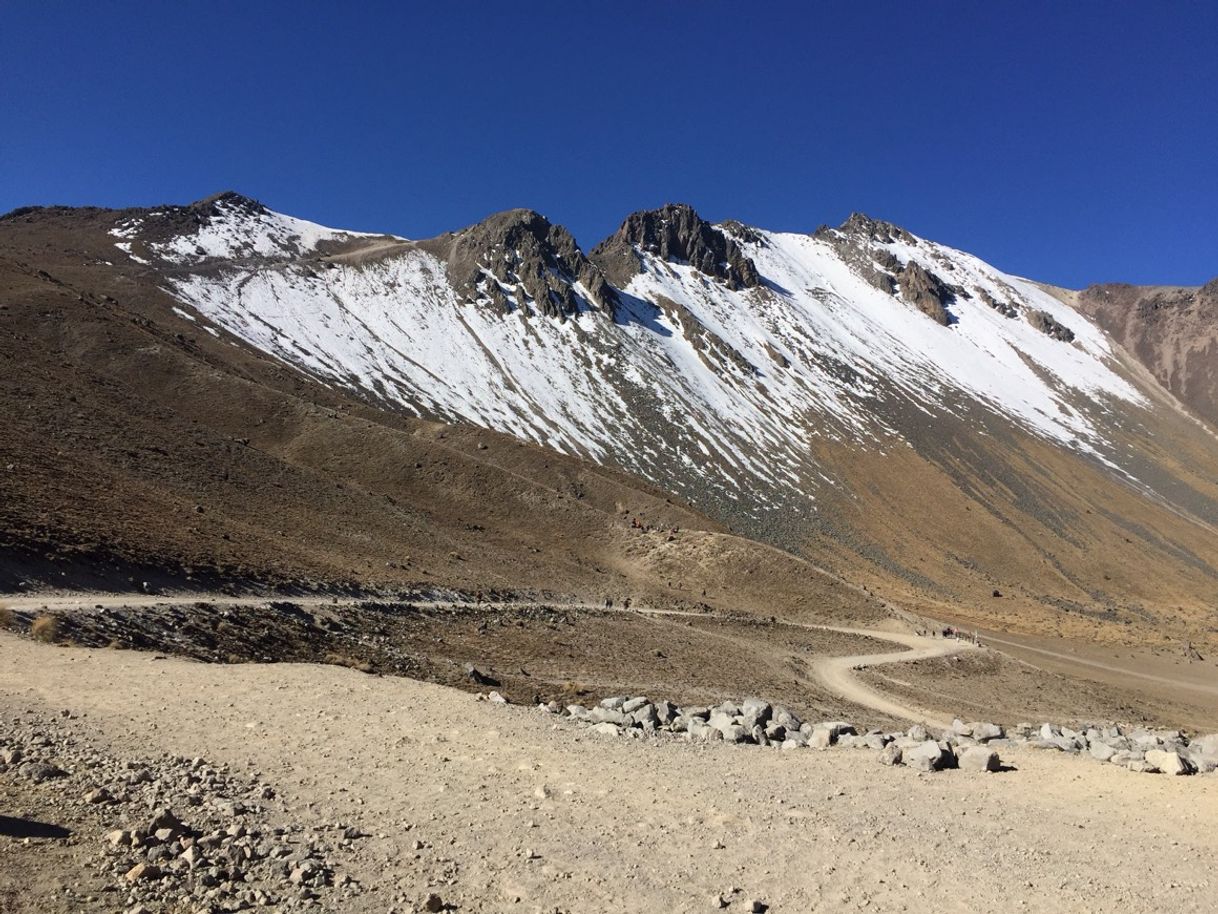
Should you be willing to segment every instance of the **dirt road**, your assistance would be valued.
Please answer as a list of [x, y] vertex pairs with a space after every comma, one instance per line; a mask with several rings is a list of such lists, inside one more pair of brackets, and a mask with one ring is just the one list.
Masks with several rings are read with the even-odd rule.
[[889, 640], [904, 645], [908, 650], [876, 654], [818, 658], [812, 667], [820, 682], [840, 697], [898, 719], [908, 720], [943, 729], [950, 725], [950, 721], [933, 712], [907, 705], [886, 696], [861, 681], [854, 675], [854, 671], [874, 666], [947, 656], [954, 654], [977, 650], [971, 643], [945, 639], [932, 639], [914, 634], [830, 626], [817, 626], [828, 630]]
[[[935, 713], [887, 697], [858, 679], [853, 671], [873, 666], [944, 656], [973, 649], [967, 642], [931, 639], [906, 632], [794, 623], [799, 627], [890, 641], [905, 647], [903, 651], [817, 658], [812, 665], [813, 677], [832, 694], [899, 720], [909, 720], [943, 728], [948, 723]], [[231, 597], [213, 594], [184, 597], [139, 594], [100, 595], [66, 594], [47, 597], [29, 596], [5, 600], [8, 607], [28, 611], [62, 612], [87, 611], [97, 608], [146, 607], [200, 601], [235, 607], [246, 607], [266, 603], [267, 597]], [[609, 611], [649, 616], [717, 618], [716, 614], [670, 609], [616, 607]], [[316, 596], [292, 597], [290, 602], [307, 607], [352, 605], [353, 600]], [[520, 603], [484, 602], [480, 604], [469, 604], [470, 608], [510, 608], [528, 605]], [[451, 601], [415, 601], [412, 605], [423, 608], [463, 606]], [[562, 605], [569, 609], [606, 611], [604, 607], [578, 603]]]
[[[879, 766], [869, 752], [846, 750], [784, 752], [751, 747], [600, 737], [532, 709], [478, 702], [468, 694], [406, 679], [372, 677], [336, 667], [286, 664], [208, 665], [126, 651], [55, 648], [0, 633], [0, 722], [17, 712], [73, 713], [71, 723], [132, 758], [167, 752], [257, 769], [279, 789], [277, 803], [306, 823], [348, 822], [369, 833], [338, 866], [370, 889], [346, 913], [405, 911], [433, 890], [462, 912], [712, 911], [712, 897], [724, 892], [735, 910], [758, 898], [773, 912], [947, 910], [1099, 911], [1136, 909], [1152, 896], [1159, 907], [1180, 912], [1212, 911], [1213, 861], [1218, 851], [1218, 777], [1168, 778], [1034, 752], [1009, 754], [1016, 771], [987, 775], [959, 771], [930, 774]], [[88, 874], [32, 845], [0, 838], [0, 883], [27, 881], [30, 873], [52, 867], [65, 884]], [[102, 835], [80, 834], [81, 862], [96, 854]], [[51, 899], [32, 898], [23, 912], [60, 912]]]

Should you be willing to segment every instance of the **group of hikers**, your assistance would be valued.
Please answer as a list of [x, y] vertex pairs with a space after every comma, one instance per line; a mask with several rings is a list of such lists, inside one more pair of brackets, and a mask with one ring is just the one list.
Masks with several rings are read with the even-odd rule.
[[963, 631], [951, 626], [946, 626], [940, 631], [931, 630], [932, 637], [940, 636], [944, 638], [953, 638], [957, 640], [964, 640], [969, 641], [975, 645], [980, 646], [980, 640], [976, 629], [971, 632]]
[[976, 646], [981, 646], [981, 642], [977, 631], [967, 632], [951, 626], [946, 626], [941, 628], [919, 629], [915, 632], [920, 636], [936, 638], [941, 637], [945, 639], [951, 638], [970, 642]]

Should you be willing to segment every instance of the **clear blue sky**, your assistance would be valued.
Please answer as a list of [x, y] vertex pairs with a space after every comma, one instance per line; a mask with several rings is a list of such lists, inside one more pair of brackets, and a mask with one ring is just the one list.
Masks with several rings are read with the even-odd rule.
[[1199, 283], [1218, 274], [1218, 5], [1212, 2], [824, 3], [619, 2], [425, 3], [135, 2], [8, 0], [0, 27], [0, 211], [31, 203], [126, 205], [186, 202], [229, 187], [259, 198], [273, 208], [336, 226], [424, 237], [479, 220], [494, 210], [527, 205], [566, 225], [588, 249], [633, 210], [686, 200], [711, 219], [735, 218], [769, 228], [808, 231], [861, 210], [977, 254], [1005, 269], [1073, 287], [1106, 280]]

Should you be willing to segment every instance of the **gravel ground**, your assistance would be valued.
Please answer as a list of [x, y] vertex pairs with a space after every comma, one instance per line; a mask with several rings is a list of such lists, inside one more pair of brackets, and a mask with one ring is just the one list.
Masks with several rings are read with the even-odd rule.
[[[863, 750], [785, 752], [738, 746], [603, 737], [533, 709], [487, 702], [441, 686], [307, 664], [218, 666], [127, 652], [54, 648], [0, 635], [0, 714], [41, 726], [67, 708], [71, 738], [115, 763], [153, 757], [197, 759], [243, 788], [274, 790], [255, 828], [295, 828], [328, 844], [321, 855], [336, 881], [351, 878], [361, 889], [344, 897], [339, 886], [317, 889], [316, 909], [355, 912], [425, 910], [429, 902], [462, 911], [578, 912], [747, 909], [756, 901], [775, 911], [939, 909], [951, 911], [1139, 909], [1149, 897], [1164, 910], [1212, 911], [1213, 861], [1218, 853], [1218, 776], [1175, 778], [1140, 774], [1054, 753], [1003, 752], [1010, 772], [925, 772], [881, 765]], [[0, 895], [15, 912], [125, 909], [93, 891], [88, 879], [111, 880], [111, 871], [84, 870], [84, 862], [103, 860], [106, 823], [77, 802], [54, 803], [55, 780], [35, 784], [1, 773], [6, 808], [38, 812], [49, 824], [73, 827], [74, 837], [0, 837]], [[76, 881], [96, 903], [55, 900]], [[339, 825], [369, 835], [343, 847]]]

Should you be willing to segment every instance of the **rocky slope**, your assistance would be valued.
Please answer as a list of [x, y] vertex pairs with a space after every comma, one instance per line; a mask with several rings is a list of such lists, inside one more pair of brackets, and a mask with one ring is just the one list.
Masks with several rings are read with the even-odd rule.
[[[244, 197], [228, 193], [190, 206], [119, 212], [35, 210], [0, 221], [0, 244], [25, 248], [18, 262], [34, 278], [50, 256], [72, 250], [74, 271], [120, 286], [207, 353], [208, 372], [252, 360], [266, 373], [266, 356], [303, 374], [278, 381], [316, 397], [368, 403], [367, 421], [407, 428], [408, 416], [493, 430], [568, 455], [569, 467], [616, 467], [676, 495], [712, 520], [676, 522], [714, 530], [716, 522], [806, 556], [924, 610], [959, 613], [1015, 626], [1149, 627], [1203, 640], [1211, 636], [1207, 602], [1218, 580], [1212, 524], [1218, 521], [1218, 467], [1211, 438], [1082, 311], [1036, 285], [889, 224], [860, 215], [810, 235], [772, 232], [735, 223], [709, 224], [686, 205], [635, 214], [586, 257], [568, 233], [530, 210], [511, 210], [459, 232], [422, 242], [333, 230], [274, 213]], [[647, 560], [674, 579], [706, 556], [677, 544]], [[308, 445], [313, 472], [330, 463], [345, 430]], [[93, 320], [109, 303], [91, 293], [73, 307], [70, 322]], [[90, 355], [112, 363], [113, 350], [94, 339]]]
[[1091, 317], [1145, 366], [1157, 380], [1195, 413], [1212, 425], [1218, 425], [1218, 283], [1218, 278], [1202, 287], [1140, 287], [1124, 284], [1091, 285], [1076, 296], [1078, 309]]

